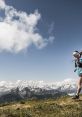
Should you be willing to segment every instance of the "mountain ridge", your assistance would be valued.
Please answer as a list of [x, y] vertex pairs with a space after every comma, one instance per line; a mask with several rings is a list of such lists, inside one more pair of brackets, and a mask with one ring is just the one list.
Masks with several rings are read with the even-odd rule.
[[60, 82], [50, 82], [52, 83], [48, 82], [49, 83], [42, 81], [32, 81], [22, 80], [18, 80], [14, 82], [8, 81], [1, 81], [0, 84], [0, 103], [6, 102], [17, 101], [19, 100], [33, 98], [42, 99], [55, 98], [66, 95], [70, 95], [75, 92], [76, 88], [76, 84], [75, 80], [71, 79], [65, 79], [64, 81]]

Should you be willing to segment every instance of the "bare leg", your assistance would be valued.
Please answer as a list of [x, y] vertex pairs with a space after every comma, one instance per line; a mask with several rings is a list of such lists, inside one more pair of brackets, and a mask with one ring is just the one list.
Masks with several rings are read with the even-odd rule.
[[77, 91], [76, 95], [79, 95], [81, 91], [81, 87], [82, 81], [82, 76], [80, 76], [78, 82], [77, 87]]

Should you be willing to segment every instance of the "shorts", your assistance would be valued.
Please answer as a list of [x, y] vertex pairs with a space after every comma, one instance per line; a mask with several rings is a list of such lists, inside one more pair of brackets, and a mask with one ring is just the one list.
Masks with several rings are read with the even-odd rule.
[[77, 74], [78, 76], [82, 76], [82, 68], [77, 68]]

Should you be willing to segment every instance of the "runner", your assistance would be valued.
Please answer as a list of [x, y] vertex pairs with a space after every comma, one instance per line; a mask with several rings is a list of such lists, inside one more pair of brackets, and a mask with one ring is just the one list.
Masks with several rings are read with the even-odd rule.
[[75, 96], [71, 98], [74, 99], [79, 99], [79, 95], [81, 91], [82, 77], [82, 57], [81, 59], [82, 52], [75, 51], [74, 50], [73, 55], [75, 59], [75, 68], [76, 69], [73, 71], [77, 73], [79, 78], [78, 77], [77, 87], [77, 91]]

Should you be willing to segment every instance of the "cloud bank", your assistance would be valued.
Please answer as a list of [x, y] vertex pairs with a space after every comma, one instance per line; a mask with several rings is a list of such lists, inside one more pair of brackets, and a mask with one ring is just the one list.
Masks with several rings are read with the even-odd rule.
[[3, 12], [4, 14], [4, 16], [0, 16], [0, 52], [3, 52], [4, 51], [17, 53], [27, 49], [29, 49], [27, 48], [33, 44], [38, 48], [40, 49], [44, 47], [50, 42], [53, 40], [54, 40], [54, 36], [53, 36], [49, 34], [49, 37], [48, 38], [44, 38], [39, 32], [38, 34], [37, 27], [38, 22], [41, 18], [41, 15], [37, 10], [33, 13], [27, 14], [26, 12], [22, 11], [17, 11], [17, 9], [16, 9], [12, 6], [8, 6], [5, 2], [4, 0], [0, 0], [0, 12]]

